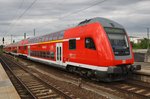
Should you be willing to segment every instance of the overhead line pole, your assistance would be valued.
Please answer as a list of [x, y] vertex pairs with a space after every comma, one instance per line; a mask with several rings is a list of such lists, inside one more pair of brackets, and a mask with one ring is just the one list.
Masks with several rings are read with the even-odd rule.
[[[81, 12], [93, 7], [94, 6], [98, 5], [105, 2], [106, 1], [108, 0], [104, 0], [97, 2], [93, 2], [95, 3], [87, 7], [80, 9], [79, 10], [68, 13], [63, 16], [61, 16], [54, 21], [57, 21], [61, 20], [67, 17], [68, 16], [70, 16]], [[35, 27], [38, 28], [42, 26], [37, 26], [39, 27]], [[45, 25], [41, 25], [43, 26], [47, 25], [46, 23]], [[48, 24], [49, 24], [49, 23], [48, 22]]]
[[[19, 16], [16, 18], [17, 21], [21, 19], [27, 12], [31, 7], [32, 9], [32, 7], [37, 1], [38, 0], [34, 0], [28, 7], [29, 8], [26, 8], [24, 12]], [[11, 26], [7, 33], [5, 35], [11, 31], [14, 26], [16, 26], [17, 23], [15, 21], [15, 24]]]
[[35, 35], [35, 28], [34, 30], [34, 37]]
[[11, 44], [12, 42], [12, 37], [13, 35], [11, 33]]
[[147, 35], [148, 41], [147, 45], [148, 43], [147, 47], [148, 45], [147, 49], [149, 50], [149, 43], [150, 45], [149, 38], [149, 28], [147, 28]]

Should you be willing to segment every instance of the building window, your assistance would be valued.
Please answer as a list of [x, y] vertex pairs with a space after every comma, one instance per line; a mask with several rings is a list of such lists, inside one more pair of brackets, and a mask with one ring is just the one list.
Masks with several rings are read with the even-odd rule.
[[93, 39], [89, 37], [90, 38], [85, 38], [85, 47], [89, 49], [94, 49], [95, 50], [96, 49], [95, 46]]
[[76, 49], [76, 39], [73, 39], [69, 40], [69, 49], [72, 50]]

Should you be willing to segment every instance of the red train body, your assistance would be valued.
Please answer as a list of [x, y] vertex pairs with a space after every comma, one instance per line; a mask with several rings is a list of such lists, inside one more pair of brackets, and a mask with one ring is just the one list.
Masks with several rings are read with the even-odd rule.
[[26, 57], [32, 60], [33, 60], [47, 64], [51, 64], [58, 67], [63, 68], [71, 72], [75, 72], [83, 75], [89, 77], [95, 77], [101, 80], [106, 81], [111, 81], [122, 80], [126, 78], [129, 73], [133, 72], [133, 70], [137, 70], [140, 69], [140, 66], [131, 65], [134, 63], [134, 58], [131, 46], [127, 35], [123, 27], [119, 24], [113, 21], [103, 18], [94, 18], [92, 19], [86, 20], [80, 23], [79, 24], [78, 26], [61, 31], [58, 32], [45, 35], [24, 40], [21, 41], [13, 44], [8, 45], [3, 49], [7, 52], [9, 52], [13, 54]]

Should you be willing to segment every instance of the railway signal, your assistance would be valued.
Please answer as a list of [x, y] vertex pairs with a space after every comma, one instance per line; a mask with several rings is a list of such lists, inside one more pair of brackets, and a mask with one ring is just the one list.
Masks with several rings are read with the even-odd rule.
[[4, 45], [4, 40], [5, 42], [4, 38], [4, 36], [2, 40], [2, 41]]

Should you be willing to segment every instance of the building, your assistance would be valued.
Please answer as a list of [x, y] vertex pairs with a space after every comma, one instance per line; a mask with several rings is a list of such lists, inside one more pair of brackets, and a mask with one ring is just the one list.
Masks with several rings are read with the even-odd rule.
[[133, 36], [129, 36], [131, 42], [135, 43], [136, 44], [141, 42], [142, 38]]

